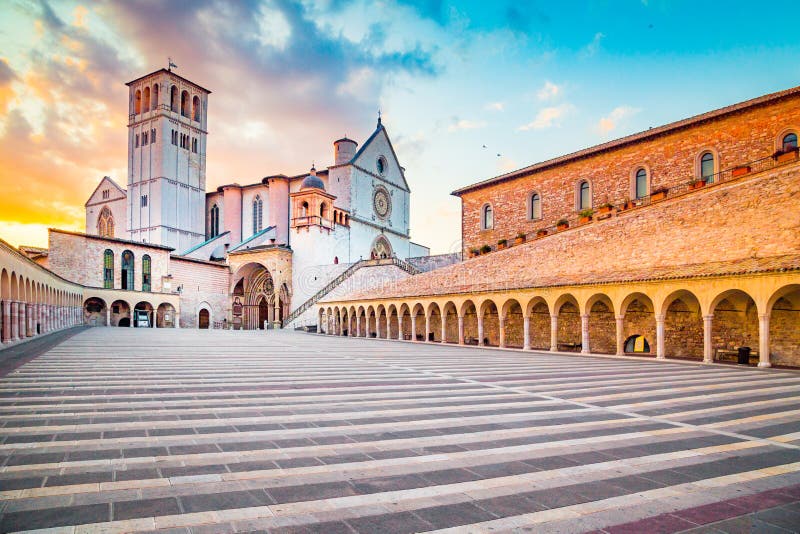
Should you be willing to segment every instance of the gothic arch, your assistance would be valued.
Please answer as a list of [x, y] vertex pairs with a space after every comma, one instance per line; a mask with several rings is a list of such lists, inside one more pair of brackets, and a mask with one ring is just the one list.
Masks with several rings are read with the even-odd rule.
[[392, 247], [388, 239], [382, 234], [375, 238], [372, 245], [370, 257], [373, 259], [390, 258], [394, 255]]

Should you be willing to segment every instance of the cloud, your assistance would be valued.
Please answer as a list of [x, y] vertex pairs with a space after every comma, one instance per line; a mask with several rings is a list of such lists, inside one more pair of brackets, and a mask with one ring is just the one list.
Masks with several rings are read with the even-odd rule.
[[592, 40], [582, 51], [582, 57], [592, 57], [599, 51], [601, 43], [605, 36], [606, 35], [598, 31], [594, 36]]
[[460, 119], [457, 117], [453, 117], [451, 124], [447, 127], [449, 132], [453, 132], [463, 130], [467, 130], [480, 129], [486, 127], [487, 123], [483, 121], [472, 121], [464, 119]]
[[570, 104], [567, 103], [556, 106], [542, 108], [537, 114], [533, 121], [525, 125], [518, 127], [518, 131], [524, 131], [544, 129], [559, 125], [561, 119], [576, 109]]
[[619, 106], [614, 109], [606, 116], [601, 118], [596, 125], [597, 130], [603, 134], [607, 134], [618, 127], [619, 123], [641, 111], [640, 109], [627, 106]]
[[499, 111], [501, 112], [505, 110], [505, 103], [500, 101], [495, 101], [497, 102], [490, 102], [485, 105], [484, 109], [491, 111]]
[[563, 86], [556, 85], [548, 80], [544, 84], [542, 88], [537, 92], [537, 98], [542, 101], [553, 100], [557, 98], [562, 95], [563, 91]]

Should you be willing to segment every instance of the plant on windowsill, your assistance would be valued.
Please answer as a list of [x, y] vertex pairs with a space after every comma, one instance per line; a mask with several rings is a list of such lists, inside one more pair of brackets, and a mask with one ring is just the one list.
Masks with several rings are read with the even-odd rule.
[[506, 239], [502, 239], [497, 242], [498, 247], [498, 250], [502, 250], [506, 248], [507, 246], [507, 240]]
[[665, 188], [662, 188], [655, 190], [651, 193], [650, 198], [651, 202], [655, 202], [660, 201], [666, 199], [668, 190]]
[[543, 228], [541, 229], [539, 229], [536, 233], [536, 237], [539, 238], [543, 237], [548, 235], [548, 230]]
[[567, 219], [563, 219], [558, 220], [556, 224], [556, 226], [558, 231], [562, 231], [568, 228], [569, 227], [569, 223]]
[[732, 177], [738, 177], [746, 175], [750, 173], [752, 168], [748, 165], [742, 165], [736, 167], [732, 169]]
[[518, 245], [525, 243], [526, 239], [526, 234], [524, 233], [518, 233], [513, 244]]
[[691, 190], [695, 190], [703, 187], [707, 184], [704, 178], [694, 178], [689, 181], [689, 189]]
[[608, 214], [612, 211], [613, 207], [612, 203], [606, 202], [602, 204], [601, 204], [598, 209], [598, 215], [603, 215]]
[[586, 224], [592, 221], [593, 213], [594, 215], [594, 209], [589, 208], [582, 210], [579, 214], [580, 218], [579, 220], [579, 224]]
[[474, 247], [469, 250], [470, 257], [477, 257], [479, 254], [480, 256], [480, 249], [476, 247]]
[[773, 157], [777, 163], [783, 163], [796, 160], [798, 157], [798, 148], [792, 148], [794, 149], [780, 150], [776, 151], [773, 155]]
[[491, 246], [487, 244], [484, 244], [480, 249], [480, 253], [483, 254], [487, 254], [491, 252], [492, 250]]

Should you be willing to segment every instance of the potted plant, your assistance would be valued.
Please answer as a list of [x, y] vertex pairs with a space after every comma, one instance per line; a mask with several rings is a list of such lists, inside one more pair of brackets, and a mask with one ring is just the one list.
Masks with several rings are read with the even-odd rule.
[[517, 235], [514, 242], [515, 245], [519, 245], [525, 243], [526, 239], [526, 234], [521, 232], [517, 234]]
[[484, 244], [480, 249], [480, 253], [483, 254], [487, 254], [491, 252], [492, 250], [491, 246], [487, 244]]
[[620, 208], [621, 211], [627, 210], [633, 207], [633, 203], [632, 203], [630, 198], [626, 197], [623, 202]]
[[651, 193], [650, 198], [651, 202], [655, 202], [663, 200], [667, 197], [668, 190], [665, 188], [659, 188]]
[[563, 218], [559, 220], [558, 220], [556, 224], [557, 229], [558, 231], [562, 231], [568, 228], [569, 227], [569, 223], [567, 219]]
[[536, 233], [536, 237], [539, 238], [549, 235], [547, 229], [541, 228], [543, 229], [539, 229]]
[[689, 189], [691, 190], [695, 190], [703, 187], [707, 184], [704, 178], [693, 178], [689, 183]]
[[507, 240], [505, 239], [500, 239], [497, 244], [498, 244], [498, 250], [502, 250], [506, 248], [507, 246]]
[[480, 249], [476, 247], [474, 247], [469, 250], [470, 257], [475, 257], [479, 255], [480, 253]]
[[594, 213], [594, 209], [588, 208], [583, 210], [579, 213], [580, 218], [579, 220], [579, 224], [585, 224], [591, 221]]
[[613, 209], [613, 205], [608, 202], [604, 202], [606, 203], [601, 204], [598, 209], [598, 214], [601, 215], [609, 214], [612, 210]]
[[798, 148], [794, 148], [792, 149], [782, 150], [778, 150], [773, 156], [777, 163], [783, 163], [793, 161], [798, 158]]
[[741, 165], [732, 169], [732, 177], [739, 177], [750, 173], [752, 168], [748, 165]]

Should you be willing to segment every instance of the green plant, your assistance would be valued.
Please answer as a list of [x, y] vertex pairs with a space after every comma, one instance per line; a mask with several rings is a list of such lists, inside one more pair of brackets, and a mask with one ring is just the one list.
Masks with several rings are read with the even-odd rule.
[[522, 239], [526, 238], [526, 234], [522, 232], [521, 232], [517, 234], [516, 238], [518, 239]]
[[500, 239], [497, 244], [503, 246], [505, 246], [507, 244], [507, 240], [505, 239]]
[[480, 252], [484, 254], [491, 252], [491, 246], [487, 244], [485, 244], [480, 248]]
[[480, 253], [480, 249], [477, 247], [472, 247], [474, 248], [470, 248], [469, 251], [472, 255], [477, 255]]
[[556, 224], [558, 226], [568, 226], [569, 224], [568, 220], [564, 218], [560, 219], [559, 219]]
[[601, 210], [602, 209], [609, 209], [613, 208], [613, 206], [610, 202], [606, 202], [600, 205]]
[[579, 215], [583, 218], [590, 218], [594, 215], [594, 210], [590, 208], [589, 208], [582, 210]]

